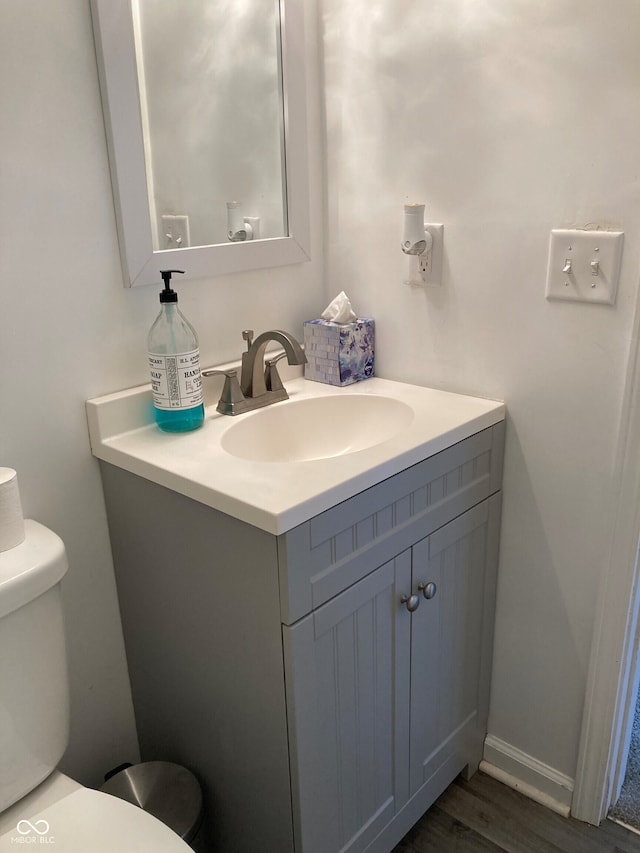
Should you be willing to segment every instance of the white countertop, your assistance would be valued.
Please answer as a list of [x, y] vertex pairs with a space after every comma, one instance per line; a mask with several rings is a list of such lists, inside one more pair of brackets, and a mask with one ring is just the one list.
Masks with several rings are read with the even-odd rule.
[[505, 407], [499, 402], [376, 378], [339, 388], [298, 378], [287, 379], [283, 370], [283, 379], [291, 400], [339, 394], [381, 395], [402, 401], [412, 407], [415, 417], [393, 437], [372, 447], [337, 457], [291, 462], [259, 462], [240, 459], [227, 453], [220, 444], [223, 433], [242, 418], [256, 417], [256, 412], [232, 417], [219, 414], [215, 408], [220, 385], [210, 393], [203, 426], [194, 432], [179, 434], [163, 433], [153, 422], [150, 386], [142, 386], [87, 401], [87, 411], [92, 453], [98, 458], [274, 534], [281, 534], [325, 510], [416, 463], [504, 419]]

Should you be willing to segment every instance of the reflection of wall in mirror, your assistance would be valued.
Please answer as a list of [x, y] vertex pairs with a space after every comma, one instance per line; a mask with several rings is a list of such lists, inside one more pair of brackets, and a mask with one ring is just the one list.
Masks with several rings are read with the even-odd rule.
[[138, 50], [143, 56], [140, 72], [145, 91], [142, 99], [150, 189], [150, 203], [156, 249], [167, 248], [161, 226], [163, 214], [188, 215], [191, 246], [227, 242], [227, 201], [240, 200], [245, 216], [260, 216], [260, 237], [281, 237], [286, 235], [279, 46], [277, 0], [225, 0], [182, 3], [171, 0], [135, 0], [138, 29]]

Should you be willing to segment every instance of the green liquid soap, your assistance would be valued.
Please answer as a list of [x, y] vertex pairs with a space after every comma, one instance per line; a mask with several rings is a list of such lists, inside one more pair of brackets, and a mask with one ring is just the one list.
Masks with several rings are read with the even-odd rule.
[[200, 427], [204, 420], [204, 404], [188, 409], [173, 410], [154, 408], [156, 422], [159, 428], [167, 432], [173, 432], [177, 433], [191, 431]]

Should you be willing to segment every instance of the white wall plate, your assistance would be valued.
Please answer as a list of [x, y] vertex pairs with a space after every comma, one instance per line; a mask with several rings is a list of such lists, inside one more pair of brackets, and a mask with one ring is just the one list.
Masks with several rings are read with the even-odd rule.
[[160, 237], [160, 244], [163, 249], [172, 249], [187, 248], [191, 246], [190, 235], [189, 219], [188, 215], [173, 215], [163, 214], [161, 218], [162, 230]]
[[617, 291], [624, 232], [556, 229], [551, 231], [548, 262], [546, 292], [547, 299], [614, 304]]

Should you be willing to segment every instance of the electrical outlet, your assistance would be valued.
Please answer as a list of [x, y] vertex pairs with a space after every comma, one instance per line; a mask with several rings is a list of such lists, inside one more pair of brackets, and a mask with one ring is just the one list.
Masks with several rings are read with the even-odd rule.
[[547, 271], [546, 298], [550, 300], [579, 301], [606, 304], [614, 304], [617, 291], [624, 232], [553, 229], [551, 233]]
[[418, 257], [418, 267], [419, 273], [423, 276], [428, 276], [431, 274], [433, 266], [432, 261], [432, 254], [433, 250], [428, 251]]
[[189, 219], [188, 215], [170, 215], [166, 214], [161, 216], [162, 229], [161, 244], [164, 249], [172, 249], [185, 248], [191, 245], [190, 240]]
[[441, 286], [442, 282], [443, 248], [443, 236], [444, 228], [443, 224], [439, 224], [425, 223], [425, 230], [431, 234], [432, 240], [432, 246], [431, 250], [418, 257], [418, 269], [424, 285], [435, 286]]

